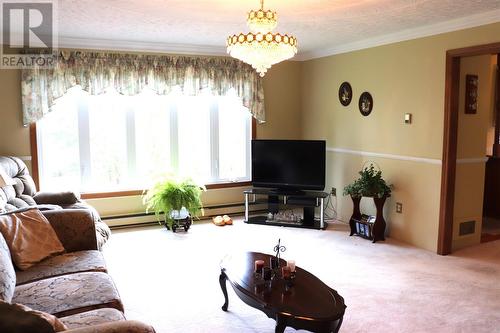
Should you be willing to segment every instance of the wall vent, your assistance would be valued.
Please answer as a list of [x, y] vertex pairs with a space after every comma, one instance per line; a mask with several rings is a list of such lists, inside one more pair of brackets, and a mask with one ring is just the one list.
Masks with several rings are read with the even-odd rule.
[[476, 221], [468, 221], [460, 223], [459, 230], [459, 236], [474, 234], [475, 232]]

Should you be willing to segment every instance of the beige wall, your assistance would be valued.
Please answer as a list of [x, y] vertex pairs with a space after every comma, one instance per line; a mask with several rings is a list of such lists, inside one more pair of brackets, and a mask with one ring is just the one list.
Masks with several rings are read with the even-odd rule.
[[[354, 179], [366, 160], [373, 160], [379, 164], [386, 179], [395, 185], [393, 196], [387, 203], [386, 216], [392, 236], [422, 248], [436, 251], [437, 245], [443, 127], [444, 107], [445, 59], [446, 50], [500, 41], [500, 23], [372, 48], [303, 62], [301, 79], [302, 91], [302, 108], [303, 138], [327, 139], [327, 147], [353, 150], [359, 153], [329, 152], [327, 174], [329, 186], [337, 186], [339, 194], [343, 187]], [[362, 117], [358, 110], [357, 101], [363, 91], [371, 92], [374, 99], [374, 111], [369, 117]], [[344, 81], [349, 81], [353, 87], [354, 97], [349, 107], [342, 107], [338, 100], [338, 87]], [[338, 214], [341, 219], [347, 221], [351, 214], [352, 206], [350, 198], [338, 196]], [[389, 154], [399, 156], [373, 157], [361, 157], [360, 152]], [[403, 119], [405, 113], [413, 113], [413, 125], [404, 125]], [[403, 202], [403, 214], [395, 214], [395, 202]], [[412, 157], [424, 158], [415, 162]]]
[[[348, 220], [352, 207], [351, 200], [340, 195], [343, 187], [355, 178], [357, 172], [367, 160], [373, 160], [379, 164], [387, 180], [395, 185], [392, 198], [387, 202], [386, 213], [390, 232], [393, 237], [435, 252], [437, 245], [443, 126], [445, 59], [445, 50], [500, 41], [500, 23], [490, 25], [413, 40], [302, 62], [288, 62], [274, 66], [265, 77], [267, 123], [258, 125], [257, 134], [258, 138], [289, 138], [326, 139], [329, 148], [351, 149], [351, 153], [329, 151], [328, 156], [327, 177], [328, 187], [335, 186], [338, 190], [338, 212], [341, 219]], [[3, 87], [0, 129], [0, 154], [25, 155], [29, 153], [29, 132], [22, 128], [20, 118], [19, 77], [15, 72], [0, 71], [0, 83]], [[142, 210], [139, 196], [92, 201], [104, 215], [123, 213]], [[215, 203], [238, 202], [242, 200], [241, 189], [209, 191], [204, 197], [205, 202]], [[362, 91], [370, 91], [374, 98], [374, 112], [368, 117], [362, 117], [357, 109], [357, 100]], [[354, 90], [354, 99], [349, 107], [342, 107], [338, 101], [337, 92], [342, 81], [350, 81]], [[413, 113], [413, 125], [403, 125], [403, 113]], [[395, 202], [403, 202], [403, 214], [395, 214]], [[366, 200], [363, 207], [368, 212], [373, 211], [373, 205]], [[372, 153], [388, 154], [383, 157], [373, 157]], [[360, 156], [363, 151], [369, 156]]]
[[[457, 160], [453, 235], [453, 250], [480, 243], [483, 208], [485, 167], [487, 148], [487, 139], [488, 131], [492, 126], [494, 111], [494, 82], [496, 67], [496, 56], [488, 55], [465, 57], [461, 59], [458, 129]], [[465, 80], [467, 74], [477, 75], [479, 79], [478, 84], [478, 109], [476, 114], [465, 114]], [[461, 223], [468, 221], [477, 221], [474, 234], [459, 236], [459, 227]]]
[[23, 127], [22, 123], [21, 104], [20, 81], [20, 71], [16, 70], [0, 70], [0, 154], [3, 155], [30, 156], [29, 128]]
[[[268, 138], [291, 139], [300, 137], [300, 63], [291, 61], [275, 65], [269, 70], [264, 79], [265, 103], [267, 118], [266, 123], [257, 125], [257, 138]], [[20, 82], [20, 70], [0, 70], [0, 99], [3, 103], [0, 107], [0, 155], [31, 156], [29, 137], [29, 129], [22, 126]], [[95, 206], [103, 216], [118, 215], [130, 213], [143, 212], [144, 208], [142, 204], [141, 196], [131, 196], [114, 198], [87, 200]], [[232, 188], [228, 189], [210, 190], [203, 194], [203, 201], [205, 205], [213, 205], [229, 203], [243, 203], [243, 188]], [[221, 210], [206, 211], [210, 214], [219, 214]], [[241, 211], [241, 206], [232, 210], [228, 209], [223, 211]]]

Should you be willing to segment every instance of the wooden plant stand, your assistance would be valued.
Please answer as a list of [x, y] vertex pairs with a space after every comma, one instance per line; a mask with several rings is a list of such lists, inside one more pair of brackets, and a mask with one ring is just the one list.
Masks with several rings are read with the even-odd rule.
[[[358, 235], [371, 240], [374, 243], [380, 240], [385, 242], [385, 234], [386, 222], [383, 216], [383, 209], [387, 196], [381, 198], [373, 197], [374, 202], [377, 210], [375, 222], [370, 226], [366, 223], [362, 222], [362, 215], [360, 209], [360, 202], [363, 197], [351, 197], [353, 204], [353, 213], [350, 219], [349, 223], [351, 231], [350, 236]], [[358, 223], [366, 224], [368, 232], [363, 233], [359, 233], [356, 227]]]

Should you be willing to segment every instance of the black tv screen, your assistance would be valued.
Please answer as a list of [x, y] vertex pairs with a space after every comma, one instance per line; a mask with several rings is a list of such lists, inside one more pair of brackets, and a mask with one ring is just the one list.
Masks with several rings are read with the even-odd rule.
[[253, 186], [258, 187], [275, 188], [285, 190], [323, 190], [325, 186], [326, 141], [298, 140], [252, 140], [252, 182]]

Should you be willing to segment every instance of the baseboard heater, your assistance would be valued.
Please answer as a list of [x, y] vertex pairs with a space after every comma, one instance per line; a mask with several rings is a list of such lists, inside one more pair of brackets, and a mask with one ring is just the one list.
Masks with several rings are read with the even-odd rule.
[[[119, 215], [104, 216], [100, 218], [109, 225], [111, 229], [117, 229], [133, 227], [139, 226], [156, 225], [158, 223], [154, 212], [142, 212], [138, 213], [135, 213]], [[241, 209], [236, 211], [232, 211], [228, 214], [235, 215], [244, 215], [244, 203], [232, 203], [230, 204], [224, 204], [205, 206], [204, 209], [207, 210], [214, 210], [228, 208], [232, 208], [241, 207]], [[208, 214], [201, 217], [200, 216], [200, 220], [206, 220], [221, 214]], [[121, 223], [117, 220], [130, 220], [133, 219], [141, 219], [144, 221], [136, 222]], [[260, 209], [255, 209], [251, 212], [262, 212], [268, 210]], [[118, 221], [115, 223], [111, 222], [114, 220]]]

